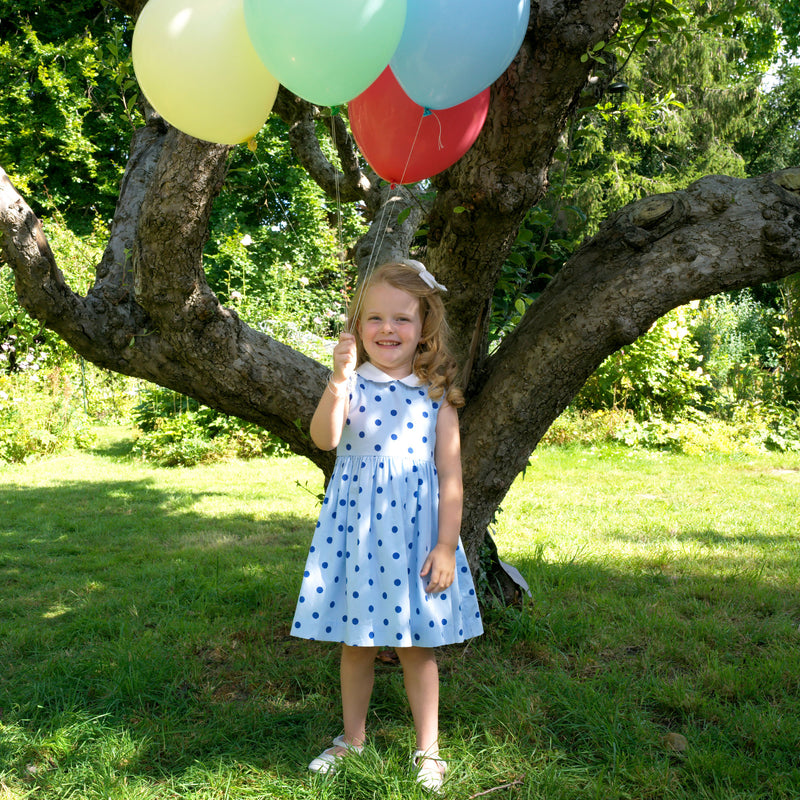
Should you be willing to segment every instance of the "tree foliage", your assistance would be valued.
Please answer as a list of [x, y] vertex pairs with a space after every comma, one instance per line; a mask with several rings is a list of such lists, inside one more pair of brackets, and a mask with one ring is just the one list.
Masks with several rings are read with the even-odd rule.
[[320, 335], [331, 335], [337, 331], [346, 307], [348, 288], [355, 274], [347, 259], [347, 248], [365, 228], [358, 209], [327, 197], [296, 160], [289, 145], [285, 122], [273, 115], [256, 138], [255, 151], [242, 147], [232, 150], [225, 183], [214, 205], [210, 226], [211, 235], [204, 252], [209, 285], [223, 301], [234, 306], [246, 321], [285, 340], [290, 335], [287, 326], [294, 322]]
[[102, 2], [57, 2], [44, 5], [30, 1], [1, 0], [0, 5], [0, 125], [0, 161], [15, 178], [21, 190], [33, 198], [36, 210], [44, 214], [57, 209], [77, 231], [91, 230], [95, 216], [110, 221], [128, 154], [129, 135], [143, 119], [135, 107], [138, 91], [127, 54], [129, 20], [116, 9]]
[[741, 137], [752, 132], [757, 122], [760, 80], [777, 53], [776, 13], [768, 3], [703, 3], [646, 1], [626, 5], [619, 34], [601, 49], [587, 55], [597, 63], [572, 127], [565, 157], [570, 159], [570, 184], [567, 189], [577, 205], [590, 210], [592, 230], [610, 212], [646, 194], [679, 190], [705, 174], [745, 175], [745, 163], [735, 146]]
[[784, 60], [775, 74], [775, 84], [763, 97], [757, 118], [758, 124], [740, 138], [738, 146], [747, 161], [749, 174], [758, 174], [766, 169], [779, 169], [800, 162], [800, 129], [797, 124], [800, 117], [800, 64]]

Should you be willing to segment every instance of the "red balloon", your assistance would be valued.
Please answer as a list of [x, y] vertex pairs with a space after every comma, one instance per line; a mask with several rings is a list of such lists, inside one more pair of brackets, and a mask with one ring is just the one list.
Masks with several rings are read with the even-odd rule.
[[466, 153], [475, 141], [485, 121], [488, 111], [490, 92], [488, 88], [471, 99], [450, 108], [428, 111], [409, 98], [388, 66], [379, 77], [362, 93], [347, 104], [352, 133], [364, 157], [377, 174], [389, 183], [410, 184], [430, 177], [452, 165]]

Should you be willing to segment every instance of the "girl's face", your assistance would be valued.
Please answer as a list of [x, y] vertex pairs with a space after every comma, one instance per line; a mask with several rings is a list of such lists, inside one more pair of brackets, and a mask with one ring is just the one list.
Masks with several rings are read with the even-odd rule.
[[408, 377], [413, 371], [413, 364], [422, 329], [419, 299], [404, 291], [388, 284], [380, 283], [370, 287], [365, 294], [361, 313], [358, 323], [358, 330], [369, 360], [374, 365], [393, 378]]

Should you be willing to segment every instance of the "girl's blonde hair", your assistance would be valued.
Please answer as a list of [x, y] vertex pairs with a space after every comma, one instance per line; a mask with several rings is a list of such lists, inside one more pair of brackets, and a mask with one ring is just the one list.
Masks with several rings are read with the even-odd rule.
[[429, 394], [432, 399], [438, 400], [444, 397], [452, 406], [459, 407], [465, 405], [462, 391], [454, 383], [458, 368], [449, 346], [449, 327], [446, 320], [444, 306], [438, 290], [427, 285], [413, 267], [399, 262], [389, 262], [375, 269], [357, 289], [349, 306], [347, 328], [355, 335], [357, 343], [357, 363], [361, 366], [368, 358], [357, 325], [361, 310], [361, 302], [368, 289], [379, 284], [386, 284], [418, 298], [422, 328], [413, 367], [414, 374], [422, 381], [430, 385]]

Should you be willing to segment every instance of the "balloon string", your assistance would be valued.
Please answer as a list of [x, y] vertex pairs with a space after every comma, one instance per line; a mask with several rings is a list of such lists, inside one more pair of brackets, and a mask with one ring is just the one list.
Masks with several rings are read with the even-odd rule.
[[[379, 235], [374, 242], [363, 278], [359, 282], [359, 289], [354, 306], [352, 315], [349, 321], [347, 332], [352, 333], [355, 322], [359, 317], [363, 300], [364, 288], [376, 266], [376, 255], [381, 249], [388, 230], [388, 225], [384, 225], [384, 220], [390, 204], [400, 197], [399, 192], [389, 197], [382, 208], [378, 227]], [[410, 147], [409, 153], [400, 179], [399, 184], [403, 184], [418, 140], [424, 118], [432, 114], [431, 109], [425, 108], [422, 113]], [[399, 187], [397, 183], [392, 182], [389, 189], [393, 191]], [[440, 130], [440, 150], [441, 148], [441, 124], [437, 117]]]
[[[346, 331], [352, 334], [356, 322], [360, 315], [363, 303], [365, 288], [368, 281], [376, 266], [376, 256], [382, 246], [383, 240], [388, 230], [388, 225], [384, 225], [385, 218], [387, 213], [388, 207], [393, 198], [390, 197], [382, 208], [377, 223], [378, 236], [374, 242], [370, 254], [366, 270], [362, 279], [358, 281], [358, 289], [353, 308], [352, 314], [348, 320]], [[390, 189], [396, 188], [396, 184], [391, 184]]]
[[436, 113], [429, 109], [427, 109], [428, 115], [432, 116], [436, 121], [438, 125], [438, 149], [443, 151], [444, 145], [442, 139], [442, 126], [441, 121]]
[[[334, 169], [335, 189], [335, 195], [337, 214], [337, 227], [339, 256], [343, 275], [344, 275], [343, 259], [344, 249], [343, 245], [342, 222], [341, 196], [340, 189], [340, 174], [338, 169], [333, 165]], [[338, 148], [336, 136], [336, 132], [335, 117], [338, 113], [338, 107], [331, 107], [331, 134], [334, 153], [338, 155]]]
[[407, 159], [403, 169], [403, 173], [399, 182], [400, 184], [404, 183], [405, 178], [419, 135], [424, 117], [431, 113], [429, 109], [425, 109], [420, 117], [418, 125], [413, 139], [411, 145]]

